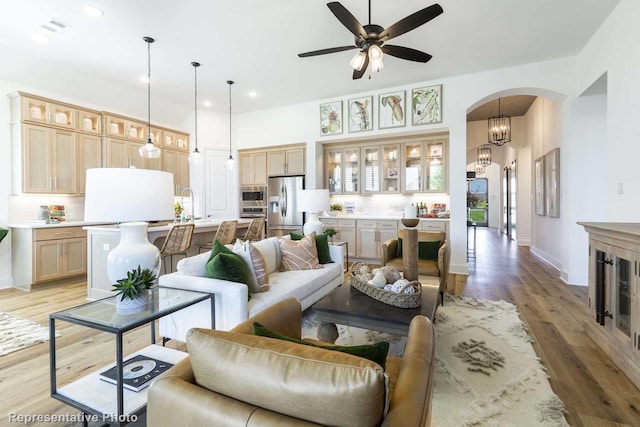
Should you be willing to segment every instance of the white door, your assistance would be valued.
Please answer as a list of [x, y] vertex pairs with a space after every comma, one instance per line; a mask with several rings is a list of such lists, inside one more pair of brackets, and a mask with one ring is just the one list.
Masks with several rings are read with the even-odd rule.
[[239, 195], [235, 178], [238, 170], [227, 170], [225, 163], [229, 155], [228, 151], [207, 149], [205, 152], [205, 163], [206, 167], [205, 172], [205, 187], [206, 217], [211, 218], [238, 218]]

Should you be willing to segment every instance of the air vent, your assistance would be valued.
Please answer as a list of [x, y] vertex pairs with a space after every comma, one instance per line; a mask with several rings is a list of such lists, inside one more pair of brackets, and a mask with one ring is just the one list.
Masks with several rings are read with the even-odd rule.
[[54, 33], [64, 29], [68, 28], [69, 26], [56, 19], [52, 18], [47, 21], [41, 25], [42, 28]]

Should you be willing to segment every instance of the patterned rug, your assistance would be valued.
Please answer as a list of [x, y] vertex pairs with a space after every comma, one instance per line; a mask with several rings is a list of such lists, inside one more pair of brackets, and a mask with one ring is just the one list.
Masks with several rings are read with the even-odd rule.
[[[503, 301], [492, 301], [446, 295], [444, 306], [438, 308], [434, 325], [436, 329], [436, 359], [432, 408], [432, 426], [568, 426], [564, 416], [564, 405], [551, 389], [542, 365], [531, 344], [531, 340], [515, 306]], [[391, 343], [390, 354], [401, 355], [406, 341], [404, 337], [338, 325], [340, 335], [336, 344], [352, 345], [385, 340]], [[303, 337], [314, 337], [318, 324], [311, 312], [306, 311], [303, 323]]]
[[[25, 348], [38, 343], [48, 341], [49, 337], [49, 329], [29, 320], [9, 314], [0, 312], [0, 356]], [[59, 331], [55, 334], [59, 337]]]

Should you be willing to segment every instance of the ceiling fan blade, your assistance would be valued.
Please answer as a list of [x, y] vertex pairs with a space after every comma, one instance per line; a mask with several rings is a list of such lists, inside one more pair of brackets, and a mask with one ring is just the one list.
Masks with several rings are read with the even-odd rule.
[[337, 47], [307, 52], [298, 54], [299, 57], [307, 57], [327, 54], [339, 52], [349, 50], [355, 49], [358, 47], [356, 46], [344, 46], [340, 47]]
[[356, 38], [362, 37], [360, 38], [366, 39], [367, 34], [363, 27], [360, 23], [341, 3], [337, 2], [331, 2], [327, 4], [327, 5], [331, 11], [336, 17], [349, 31], [353, 33]]
[[368, 53], [365, 58], [365, 60], [362, 67], [360, 71], [354, 69], [353, 76], [353, 80], [359, 79], [364, 75], [369, 64], [369, 60]]
[[416, 28], [426, 23], [443, 13], [442, 7], [437, 3], [430, 6], [404, 18], [382, 31], [379, 36], [382, 40], [386, 41], [399, 36]]
[[429, 61], [432, 57], [432, 55], [426, 53], [418, 50], [401, 46], [393, 45], [386, 45], [386, 44], [382, 46], [383, 52], [389, 55], [399, 58], [412, 61], [425, 63]]

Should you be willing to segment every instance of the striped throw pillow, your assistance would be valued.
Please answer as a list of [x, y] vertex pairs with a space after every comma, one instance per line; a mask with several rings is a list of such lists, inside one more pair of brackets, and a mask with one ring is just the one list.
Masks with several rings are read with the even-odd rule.
[[297, 270], [307, 270], [321, 268], [323, 267], [319, 263], [317, 251], [315, 243], [315, 233], [311, 233], [313, 234], [305, 237], [298, 241], [287, 239], [280, 239], [280, 246], [282, 254], [282, 266], [284, 271]]
[[250, 244], [249, 247], [250, 255], [254, 271], [256, 277], [257, 283], [260, 289], [260, 292], [264, 292], [269, 290], [269, 276], [267, 270], [266, 263], [263, 258], [259, 250], [255, 248], [253, 244]]

